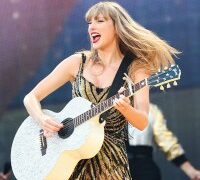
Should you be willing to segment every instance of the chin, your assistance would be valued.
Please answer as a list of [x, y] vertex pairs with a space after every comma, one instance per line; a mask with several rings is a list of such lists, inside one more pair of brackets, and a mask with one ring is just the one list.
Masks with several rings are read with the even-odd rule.
[[102, 49], [102, 45], [99, 43], [94, 43], [96, 44], [92, 44], [93, 49], [98, 50], [98, 49]]
[[94, 50], [98, 50], [100, 47], [97, 45], [92, 44], [94, 45], [92, 46]]
[[95, 50], [97, 50], [99, 49], [95, 46], [93, 46], [91, 47]]

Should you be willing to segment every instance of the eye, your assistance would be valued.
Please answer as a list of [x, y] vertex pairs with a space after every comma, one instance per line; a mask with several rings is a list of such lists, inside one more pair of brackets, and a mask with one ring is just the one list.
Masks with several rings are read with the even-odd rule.
[[87, 24], [90, 25], [91, 23], [91, 21], [88, 21]]
[[100, 18], [102, 19], [97, 19], [96, 21], [97, 23], [101, 23], [105, 22], [105, 19], [104, 19]]

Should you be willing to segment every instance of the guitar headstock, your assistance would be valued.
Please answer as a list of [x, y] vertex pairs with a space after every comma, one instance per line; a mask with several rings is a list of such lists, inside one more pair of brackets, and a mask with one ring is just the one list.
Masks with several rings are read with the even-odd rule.
[[179, 80], [181, 75], [181, 71], [179, 67], [177, 66], [179, 65], [171, 65], [170, 67], [154, 74], [147, 79], [147, 82], [149, 86], [157, 87], [160, 86], [160, 89], [163, 90], [164, 90], [163, 84], [167, 84], [167, 88], [170, 88], [170, 84], [168, 83], [173, 82], [173, 85], [176, 86], [177, 84], [176, 80]]

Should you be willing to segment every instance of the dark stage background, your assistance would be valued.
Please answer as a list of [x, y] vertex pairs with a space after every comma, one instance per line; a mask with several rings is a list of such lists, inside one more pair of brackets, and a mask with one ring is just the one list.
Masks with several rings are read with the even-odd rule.
[[[0, 65], [0, 171], [3, 167], [3, 163], [9, 159], [12, 140], [17, 129], [27, 115], [22, 103], [24, 96], [63, 59], [76, 51], [89, 48], [89, 43], [87, 33], [87, 24], [84, 20], [84, 14], [89, 7], [99, 1], [93, 0], [56, 0], [46, 1], [36, 0], [32, 1], [18, 0], [1, 0], [0, 3]], [[200, 135], [200, 114], [199, 110], [200, 92], [200, 24], [200, 0], [134, 0], [130, 1], [126, 0], [119, 1], [119, 3], [126, 8], [133, 18], [147, 28], [153, 31], [182, 52], [177, 61], [182, 71], [182, 77], [179, 82], [179, 86], [161, 93], [161, 92], [152, 89], [151, 96], [152, 101], [158, 104], [163, 110], [166, 117], [169, 128], [175, 132], [186, 151], [187, 156], [196, 167], [200, 168], [200, 144], [198, 138]], [[71, 99], [70, 86], [67, 84], [42, 102], [45, 107], [49, 107], [53, 110], [59, 110]], [[157, 149], [155, 149], [156, 160], [161, 168], [164, 180], [172, 179], [181, 180], [187, 179], [179, 169], [167, 162], [162, 153]]]

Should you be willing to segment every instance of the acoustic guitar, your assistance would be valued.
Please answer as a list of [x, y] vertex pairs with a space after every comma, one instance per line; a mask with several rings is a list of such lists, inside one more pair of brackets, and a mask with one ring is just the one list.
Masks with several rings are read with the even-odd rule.
[[[119, 94], [117, 94], [96, 105], [94, 105], [89, 101], [81, 97], [73, 98], [59, 113], [48, 110], [42, 110], [47, 114], [53, 117], [57, 121], [64, 124], [64, 126], [58, 133], [54, 133], [51, 137], [46, 138], [37, 121], [36, 121], [30, 116], [25, 119], [17, 131], [12, 144], [11, 153], [11, 163], [13, 172], [17, 179], [22, 180], [68, 180], [77, 164], [82, 159], [88, 159], [94, 157], [100, 150], [104, 140], [104, 131], [105, 121], [101, 121], [99, 117], [102, 113], [112, 108], [115, 98], [119, 98]], [[178, 65], [173, 65], [167, 69], [157, 73], [135, 84], [129, 84], [129, 88], [125, 89], [122, 93], [127, 97], [133, 96], [136, 92], [146, 86], [150, 86], [155, 87], [159, 86], [163, 87], [164, 84], [168, 84], [167, 87], [169, 87], [169, 82], [174, 81], [174, 85], [176, 85], [176, 80], [180, 79], [181, 72]]]

